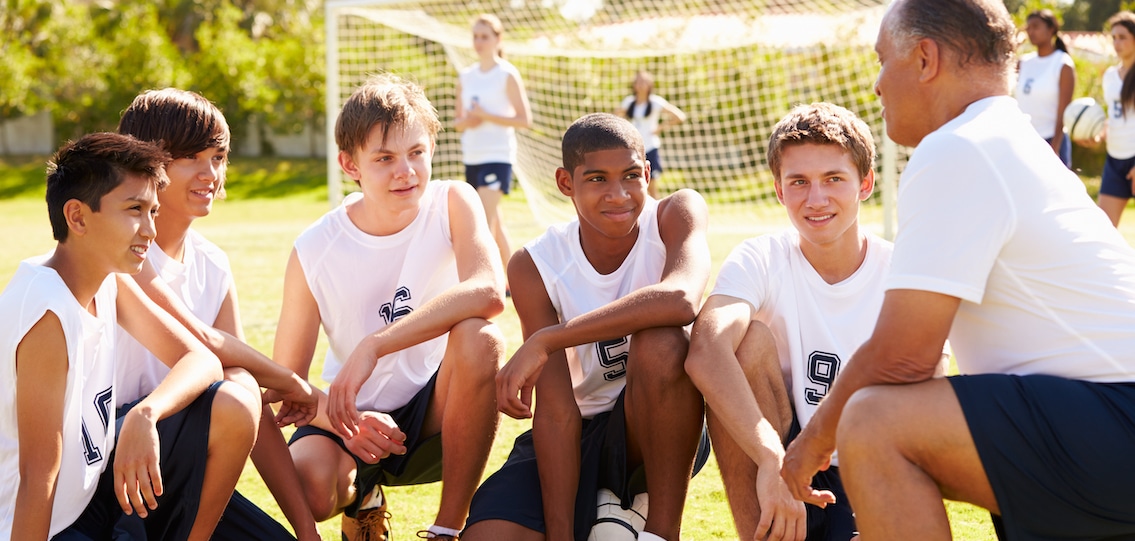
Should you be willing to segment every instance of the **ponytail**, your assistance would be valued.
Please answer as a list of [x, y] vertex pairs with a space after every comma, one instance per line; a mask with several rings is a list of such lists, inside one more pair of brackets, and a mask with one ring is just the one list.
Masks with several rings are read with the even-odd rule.
[[1061, 37], [1057, 33], [1055, 36], [1055, 49], [1062, 51], [1066, 53], [1069, 53], [1068, 49], [1065, 43]]
[[[634, 111], [636, 102], [633, 98], [626, 111], [626, 116], [629, 120], [634, 118]], [[649, 117], [651, 113], [652, 109], [652, 103], [648, 98], [645, 109], [643, 114], [643, 118]]]

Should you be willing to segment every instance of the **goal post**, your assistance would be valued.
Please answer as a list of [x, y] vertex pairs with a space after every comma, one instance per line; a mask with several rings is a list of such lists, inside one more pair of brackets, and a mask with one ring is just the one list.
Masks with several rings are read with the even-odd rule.
[[848, 108], [870, 125], [878, 148], [876, 194], [864, 206], [861, 220], [871, 231], [893, 237], [894, 181], [910, 150], [885, 141], [881, 109], [872, 87], [878, 70], [873, 45], [888, 0], [622, 0], [424, 0], [326, 0], [327, 47], [328, 177], [329, 200], [336, 205], [355, 184], [342, 182], [333, 132], [339, 106], [361, 82], [374, 73], [391, 72], [418, 82], [438, 110], [443, 126], [433, 160], [434, 179], [463, 179], [459, 134], [453, 128], [457, 71], [475, 62], [470, 23], [478, 13], [494, 13], [505, 23], [504, 54], [522, 76], [532, 108], [532, 128], [518, 131], [519, 154], [513, 172], [537, 222], [548, 224], [574, 217], [570, 203], [554, 188], [554, 171], [560, 164], [560, 135], [576, 118], [594, 111], [614, 112], [627, 94], [636, 71], [647, 70], [655, 76], [655, 92], [686, 112], [688, 120], [661, 133], [662, 178], [659, 191], [664, 194], [680, 188], [696, 188], [710, 204], [711, 230], [761, 231], [788, 226], [784, 211], [779, 209], [765, 155], [772, 127], [794, 105], [824, 100]]

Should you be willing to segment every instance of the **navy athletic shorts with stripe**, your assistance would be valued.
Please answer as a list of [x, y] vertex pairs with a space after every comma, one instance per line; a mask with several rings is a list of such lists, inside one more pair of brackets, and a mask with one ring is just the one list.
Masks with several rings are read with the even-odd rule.
[[[597, 495], [599, 488], [607, 488], [621, 497], [625, 504], [631, 502], [635, 494], [646, 492], [645, 472], [641, 466], [628, 472], [624, 396], [621, 392], [612, 410], [582, 421], [580, 476], [575, 503], [574, 536], [577, 541], [586, 541], [596, 517]], [[543, 507], [532, 432], [528, 430], [516, 438], [513, 448], [504, 465], [481, 484], [474, 496], [466, 526], [485, 520], [505, 520], [538, 532], [544, 532]], [[704, 425], [692, 475], [697, 475], [707, 460], [711, 449]]]
[[467, 183], [471, 184], [474, 188], [488, 187], [497, 189], [506, 195], [510, 192], [512, 175], [512, 165], [508, 163], [485, 163], [487, 164], [465, 165], [465, 176]]
[[1117, 159], [1108, 155], [1105, 159], [1104, 169], [1102, 175], [1099, 193], [1124, 199], [1135, 197], [1132, 190], [1132, 181], [1126, 176], [1131, 169], [1135, 167], [1135, 157], [1124, 159]]
[[[343, 451], [351, 455], [355, 460], [357, 473], [354, 484], [358, 495], [369, 495], [376, 485], [391, 486], [413, 485], [441, 481], [441, 434], [422, 436], [421, 430], [426, 420], [430, 401], [436, 386], [437, 371], [425, 386], [404, 406], [388, 413], [406, 437], [404, 444], [408, 451], [403, 455], [390, 455], [375, 464], [367, 463], [350, 453], [340, 435], [310, 425], [298, 428], [293, 435], [289, 444], [309, 436], [319, 436], [329, 438], [336, 442]], [[361, 498], [357, 498], [343, 510], [346, 516], [356, 519]]]
[[[222, 382], [216, 382], [185, 408], [156, 424], [160, 443], [160, 462], [164, 493], [157, 498], [157, 508], [149, 511], [147, 518], [141, 521], [146, 538], [177, 541], [188, 538], [197, 514], [204, 477], [213, 399]], [[92, 499], [79, 518], [67, 529], [55, 536], [53, 540], [68, 541], [112, 539], [117, 523], [124, 516], [114, 491], [113, 452]], [[120, 407], [117, 413], [117, 432], [121, 431], [124, 416], [138, 401]], [[132, 520], [138, 520], [136, 515], [131, 515]]]
[[1017, 541], [1064, 539], [1135, 539], [1135, 467], [1131, 466], [1135, 448], [1135, 383], [1094, 383], [1043, 375], [1020, 376], [997, 374], [950, 377], [1001, 513], [999, 531], [1002, 538]]

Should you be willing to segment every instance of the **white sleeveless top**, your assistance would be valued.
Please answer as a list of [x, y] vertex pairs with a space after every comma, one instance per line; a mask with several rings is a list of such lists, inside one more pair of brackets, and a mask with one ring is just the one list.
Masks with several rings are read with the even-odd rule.
[[[222, 250], [194, 230], [189, 229], [185, 240], [183, 261], [173, 260], [154, 243], [146, 255], [161, 278], [198, 319], [212, 327], [227, 296], [233, 280], [228, 258]], [[116, 405], [120, 406], [148, 395], [160, 384], [170, 369], [123, 329], [119, 328], [117, 334], [118, 355], [116, 382]]]
[[[635, 244], [621, 266], [610, 274], [600, 275], [587, 259], [581, 247], [578, 220], [550, 227], [543, 235], [525, 246], [539, 272], [552, 304], [563, 322], [606, 305], [640, 288], [659, 283], [665, 266], [666, 250], [659, 233], [657, 218], [658, 201], [647, 197], [638, 220], [639, 233]], [[612, 409], [615, 401], [625, 385], [626, 363], [630, 345], [630, 335], [619, 339], [578, 345], [566, 351], [576, 402], [583, 417], [588, 418]]]
[[[478, 62], [460, 72], [461, 94], [459, 98], [466, 111], [470, 109], [475, 100], [481, 108], [490, 114], [510, 116], [516, 114], [507, 92], [509, 76], [520, 80], [520, 73], [511, 63], [502, 59], [498, 64], [487, 72], [481, 72]], [[517, 145], [514, 128], [485, 121], [475, 128], [465, 129], [461, 134], [461, 139], [464, 164], [473, 165], [492, 163], [516, 163]]]
[[1113, 65], [1105, 70], [1102, 81], [1104, 100], [1107, 110], [1108, 116], [1106, 146], [1108, 155], [1117, 159], [1126, 159], [1135, 157], [1135, 111], [1128, 111], [1125, 118], [1120, 98], [1122, 86], [1122, 80], [1118, 74], [1118, 67]]
[[0, 540], [10, 539], [19, 480], [19, 439], [16, 406], [16, 348], [30, 329], [50, 310], [59, 318], [66, 340], [69, 367], [65, 393], [61, 461], [52, 511], [50, 535], [54, 536], [76, 520], [92, 498], [101, 474], [107, 467], [115, 443], [114, 374], [115, 369], [114, 332], [117, 325], [116, 303], [117, 289], [114, 275], [109, 275], [95, 295], [96, 317], [80, 306], [72, 293], [54, 269], [42, 265], [46, 256], [23, 261], [0, 297], [0, 313], [5, 321], [0, 327], [0, 371], [0, 483]]
[[1056, 48], [1052, 54], [1042, 57], [1033, 52], [1023, 55], [1018, 63], [1019, 69], [1016, 89], [1014, 94], [1022, 111], [1030, 116], [1032, 124], [1042, 138], [1049, 139], [1054, 137], [1058, 111], [1060, 79], [1062, 69], [1066, 66], [1074, 69], [1074, 63], [1070, 55]]
[[[851, 276], [836, 284], [828, 284], [801, 253], [798, 231], [790, 231], [748, 239], [735, 248], [722, 265], [712, 294], [734, 297], [748, 302], [756, 309], [755, 319], [767, 325], [773, 334], [782, 372], [801, 426], [806, 426], [836, 378], [853, 354], [872, 334], [882, 305], [893, 244], [873, 235], [867, 234], [867, 251], [863, 263]], [[838, 459], [833, 458], [833, 465], [838, 466]]]
[[[423, 304], [459, 283], [451, 235], [448, 205], [449, 190], [458, 183], [452, 181], [429, 181], [421, 199], [418, 216], [403, 230], [389, 236], [372, 236], [361, 231], [348, 217], [346, 207], [362, 197], [360, 192], [346, 197], [342, 205], [326, 214], [303, 232], [295, 242], [295, 248], [309, 287], [318, 305], [320, 318], [329, 343], [322, 376], [328, 382], [332, 381], [361, 340], [411, 312]], [[448, 333], [378, 359], [376, 367], [359, 392], [355, 405], [362, 410], [389, 412], [406, 404], [428, 381], [439, 367], [447, 345]]]
[[634, 104], [633, 113], [629, 119], [639, 132], [643, 140], [646, 152], [658, 149], [661, 143], [661, 139], [657, 132], [663, 111], [670, 103], [660, 96], [651, 93], [648, 98], [650, 109], [649, 115], [646, 115], [647, 103], [637, 104], [633, 94], [625, 97], [620, 106], [620, 111], [624, 113]]

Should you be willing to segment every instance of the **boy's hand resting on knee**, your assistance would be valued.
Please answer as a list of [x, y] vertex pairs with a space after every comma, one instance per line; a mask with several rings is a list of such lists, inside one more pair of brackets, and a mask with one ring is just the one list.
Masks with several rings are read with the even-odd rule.
[[531, 336], [517, 351], [496, 376], [498, 410], [516, 419], [532, 418], [531, 404], [533, 388], [548, 358], [548, 353], [537, 338], [538, 333]]
[[804, 541], [807, 533], [807, 514], [803, 502], [796, 500], [781, 477], [779, 469], [774, 467], [768, 468], [762, 467], [757, 470], [756, 489], [757, 497], [760, 504], [760, 520], [756, 529], [754, 541]]
[[368, 464], [374, 464], [391, 454], [404, 455], [407, 450], [404, 444], [406, 436], [399, 428], [390, 416], [384, 413], [364, 411], [360, 415], [356, 433], [351, 436], [344, 438], [344, 443], [350, 452]]
[[146, 408], [140, 404], [126, 414], [115, 450], [114, 470], [115, 482], [115, 494], [124, 513], [129, 515], [135, 512], [144, 519], [149, 511], [157, 507], [156, 497], [164, 493], [159, 462], [160, 444], [156, 426], [156, 420], [145, 413]]
[[359, 433], [360, 416], [356, 406], [357, 395], [362, 386], [374, 371], [378, 357], [374, 353], [367, 340], [363, 340], [353, 351], [328, 389], [328, 416], [332, 427], [344, 438], [351, 438]]

